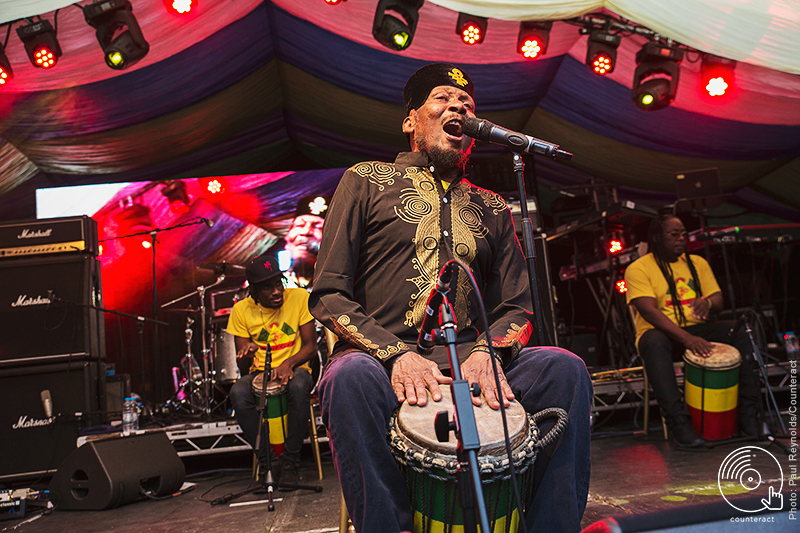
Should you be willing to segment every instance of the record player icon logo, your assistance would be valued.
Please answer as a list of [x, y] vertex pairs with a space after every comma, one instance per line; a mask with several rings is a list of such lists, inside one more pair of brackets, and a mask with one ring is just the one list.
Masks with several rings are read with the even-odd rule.
[[[718, 473], [718, 486], [723, 497], [729, 505], [740, 511], [750, 513], [766, 510], [781, 510], [783, 506], [783, 497], [781, 493], [783, 485], [783, 474], [781, 466], [775, 457], [769, 452], [759, 447], [753, 446], [747, 446], [736, 449], [723, 460]], [[723, 485], [728, 487], [732, 484], [740, 486], [753, 496], [762, 495], [760, 502], [752, 498], [742, 499], [729, 499], [723, 489]]]

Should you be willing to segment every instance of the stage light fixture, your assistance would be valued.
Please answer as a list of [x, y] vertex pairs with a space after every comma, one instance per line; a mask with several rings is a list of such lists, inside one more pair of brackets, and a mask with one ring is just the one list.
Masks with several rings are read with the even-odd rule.
[[198, 0], [164, 0], [165, 5], [170, 12], [180, 15], [185, 15], [191, 12], [198, 4]]
[[32, 22], [16, 29], [18, 35], [24, 45], [29, 58], [34, 67], [46, 69], [51, 68], [57, 63], [58, 59], [62, 54], [60, 46], [57, 39], [55, 30], [49, 21], [45, 19], [41, 19], [36, 22]]
[[404, 50], [411, 45], [418, 21], [418, 12], [425, 0], [379, 0], [373, 22], [372, 35], [378, 42], [391, 49], [399, 51]]
[[628, 290], [625, 280], [624, 279], [616, 282], [616, 288], [619, 293], [622, 294], [626, 293]]
[[620, 252], [623, 248], [622, 242], [619, 240], [611, 240], [609, 243], [609, 252], [612, 254]]
[[143, 58], [149, 52], [149, 44], [145, 39], [138, 22], [132, 12], [132, 6], [128, 0], [106, 0], [87, 5], [83, 9], [86, 22], [96, 30], [96, 37], [104, 53], [106, 63], [111, 69], [120, 70], [128, 68]]
[[518, 36], [517, 51], [527, 58], [536, 58], [545, 55], [549, 41], [549, 34], [552, 27], [552, 21], [527, 21], [521, 22]]
[[464, 13], [459, 13], [456, 29], [456, 34], [458, 34], [464, 43], [471, 45], [479, 44], [484, 40], [487, 28], [488, 20], [487, 18], [471, 15]]
[[336, 5], [344, 2], [347, 0], [325, 0], [326, 3], [330, 5]]
[[596, 30], [591, 32], [589, 36], [586, 59], [585, 63], [594, 70], [594, 72], [600, 75], [604, 75], [613, 72], [616, 61], [617, 49], [621, 41], [621, 36]]
[[178, 180], [170, 182], [167, 182], [165, 187], [161, 191], [164, 196], [169, 200], [171, 211], [177, 214], [184, 214], [189, 211], [191, 203], [187, 190], [187, 186], [185, 182]]
[[736, 61], [729, 59], [709, 54], [704, 54], [701, 65], [701, 85], [708, 95], [714, 97], [719, 97], [730, 93], [734, 86]]
[[683, 57], [683, 51], [656, 41], [650, 41], [643, 46], [636, 56], [637, 66], [635, 70], [632, 91], [632, 97], [637, 106], [646, 111], [658, 110], [669, 106], [676, 96], [680, 72], [679, 64]]
[[6, 84], [14, 77], [10, 62], [5, 54], [4, 49], [2, 44], [0, 44], [0, 87]]

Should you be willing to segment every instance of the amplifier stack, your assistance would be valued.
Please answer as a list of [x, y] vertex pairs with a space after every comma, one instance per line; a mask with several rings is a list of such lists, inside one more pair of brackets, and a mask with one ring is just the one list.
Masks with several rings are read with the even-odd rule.
[[0, 440], [6, 453], [0, 463], [0, 479], [53, 473], [61, 460], [74, 450], [80, 426], [90, 423], [86, 416], [104, 409], [104, 382], [105, 336], [102, 312], [93, 307], [102, 307], [101, 263], [96, 258], [98, 251], [97, 225], [92, 218], [84, 216], [0, 223], [0, 379], [0, 393], [5, 407], [0, 415]]

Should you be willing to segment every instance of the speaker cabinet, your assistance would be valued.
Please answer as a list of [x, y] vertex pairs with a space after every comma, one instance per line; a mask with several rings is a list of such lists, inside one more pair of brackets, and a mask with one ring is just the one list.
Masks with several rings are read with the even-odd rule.
[[163, 496], [178, 492], [185, 479], [185, 467], [165, 433], [150, 433], [88, 442], [70, 454], [59, 467], [49, 486], [57, 510], [102, 510], [116, 507], [141, 499], [145, 493], [155, 496]]
[[[103, 359], [105, 346], [104, 323], [100, 312], [85, 306], [102, 304], [99, 261], [89, 255], [62, 256], [7, 259], [0, 261], [0, 320], [0, 366], [24, 365], [56, 362], [70, 358]], [[48, 298], [48, 291], [60, 300], [52, 302]]]
[[[88, 413], [97, 412], [99, 408], [99, 390], [102, 377], [98, 375], [98, 363], [81, 361], [77, 362], [18, 368], [0, 368], [0, 431], [0, 479], [38, 475], [54, 472], [62, 460], [75, 448], [81, 425]], [[48, 417], [43, 404], [42, 395], [46, 390], [49, 394], [52, 407], [52, 415]]]

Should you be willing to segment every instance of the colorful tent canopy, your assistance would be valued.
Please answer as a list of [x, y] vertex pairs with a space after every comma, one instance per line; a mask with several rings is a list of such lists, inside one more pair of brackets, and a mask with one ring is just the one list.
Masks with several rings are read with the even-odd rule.
[[[364, 159], [391, 159], [403, 148], [401, 90], [408, 76], [429, 61], [446, 61], [461, 64], [475, 82], [478, 116], [561, 145], [576, 156], [568, 165], [537, 160], [539, 183], [556, 186], [584, 182], [593, 177], [621, 185], [631, 195], [659, 204], [674, 200], [674, 173], [685, 170], [718, 167], [722, 187], [739, 206], [800, 222], [800, 11], [795, 3], [778, 0], [759, 2], [682, 0], [666, 4], [650, 1], [579, 1], [567, 2], [488, 0], [426, 2], [420, 11], [420, 22], [412, 47], [398, 54], [383, 47], [370, 35], [376, 0], [351, 0], [331, 7], [320, 0], [224, 0], [200, 3], [196, 13], [184, 18], [167, 13], [162, 0], [131, 0], [135, 14], [151, 47], [147, 57], [130, 69], [115, 72], [104, 65], [99, 45], [79, 8], [60, 0], [0, 0], [0, 21], [39, 14], [56, 24], [63, 55], [54, 69], [33, 69], [14, 30], [25, 22], [15, 21], [6, 49], [15, 77], [0, 89], [0, 214], [5, 219], [32, 217], [32, 189], [46, 186], [259, 173], [278, 169], [292, 154], [307, 167], [342, 168]], [[667, 109], [644, 113], [630, 99], [635, 55], [647, 39], [640, 35], [623, 36], [615, 71], [606, 77], [595, 76], [584, 63], [587, 38], [565, 19], [591, 12], [622, 16], [691, 47], [738, 60], [735, 89], [725, 103], [711, 102], [700, 93], [700, 54], [690, 51], [682, 63], [677, 99]], [[546, 56], [536, 61], [525, 60], [515, 49], [520, 20], [555, 19]], [[455, 9], [490, 17], [485, 42], [472, 48], [460, 43], [454, 30], [458, 13]], [[504, 153], [504, 148], [479, 147], [476, 156]]]

